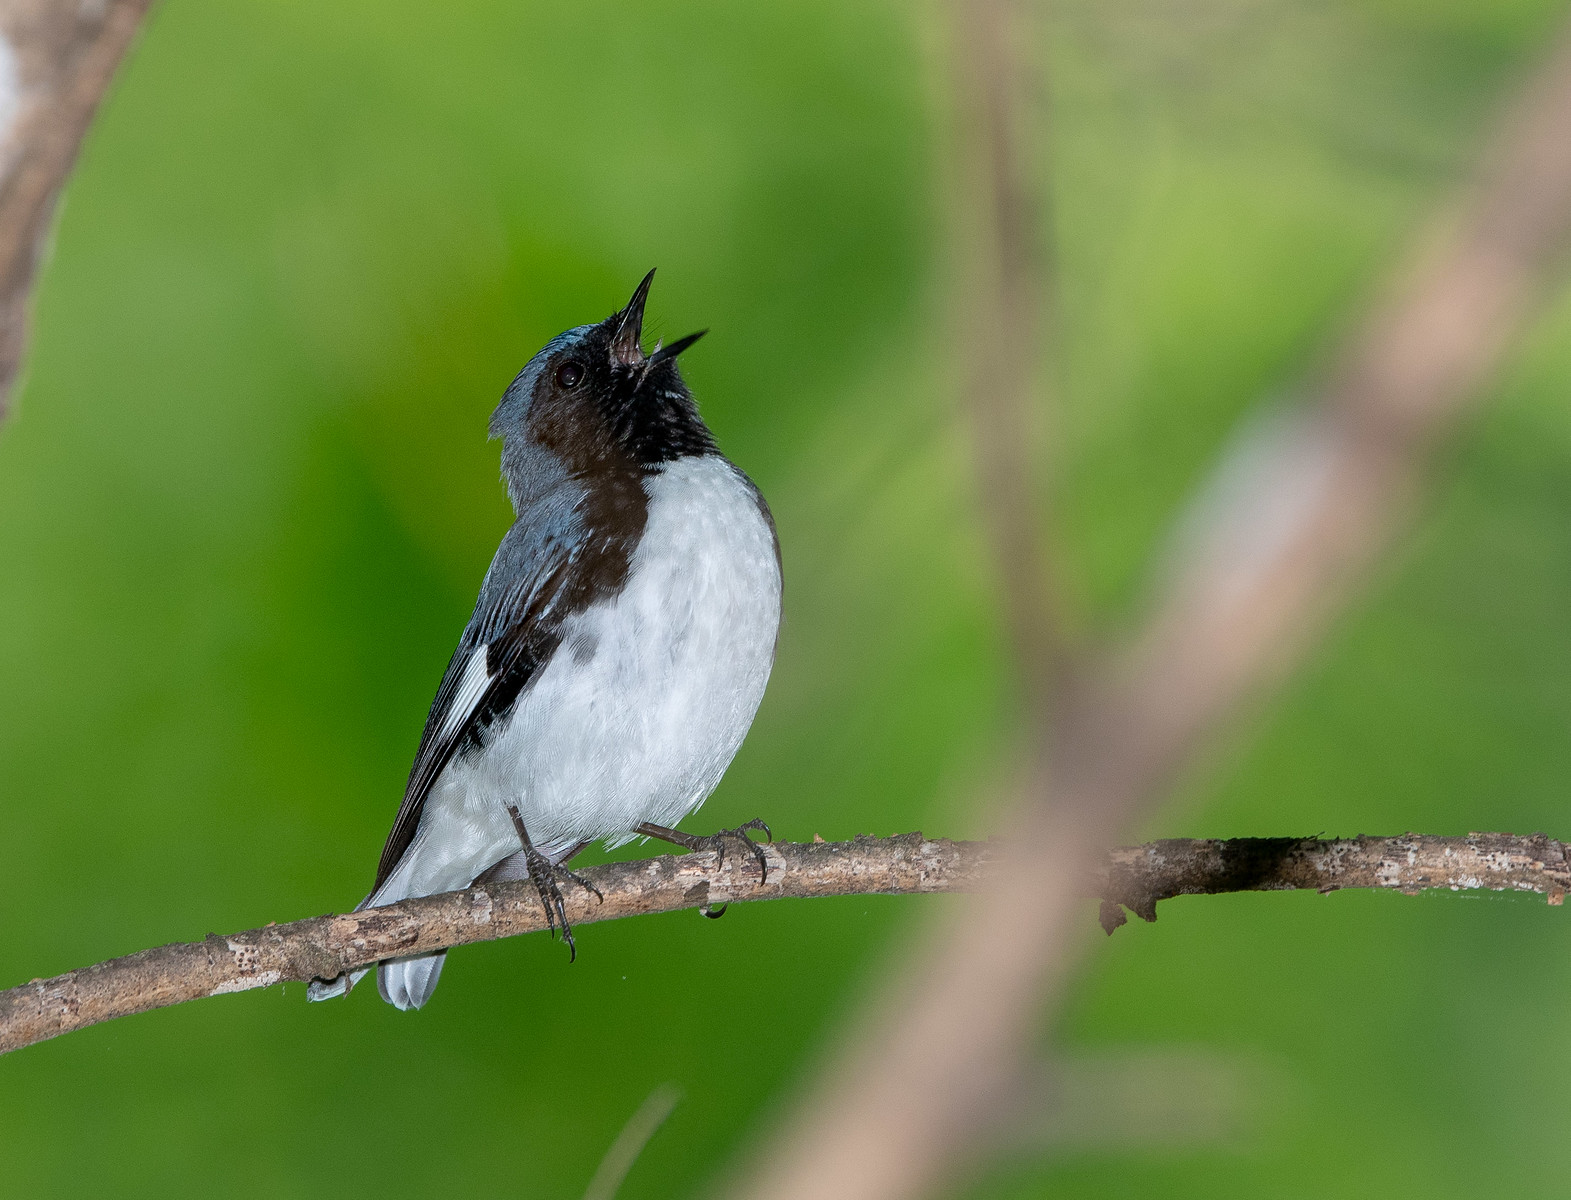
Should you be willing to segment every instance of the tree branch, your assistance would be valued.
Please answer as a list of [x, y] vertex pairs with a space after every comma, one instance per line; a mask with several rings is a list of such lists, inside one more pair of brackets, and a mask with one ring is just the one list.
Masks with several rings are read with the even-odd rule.
[[[5, 1052], [111, 1019], [197, 999], [285, 982], [336, 977], [345, 971], [389, 958], [536, 932], [547, 926], [534, 886], [525, 880], [494, 883], [350, 914], [325, 916], [154, 948], [0, 992], [0, 1052]], [[841, 843], [775, 843], [763, 847], [768, 859], [768, 881], [760, 884], [756, 859], [733, 853], [720, 865], [711, 851], [600, 865], [581, 872], [604, 894], [603, 903], [576, 887], [563, 894], [570, 922], [578, 924], [743, 901], [862, 894], [908, 894], [973, 890], [990, 855], [986, 844], [930, 840], [916, 833], [884, 839], [865, 837]]]
[[0, 0], [0, 416], [19, 370], [26, 344], [28, 304], [39, 264], [45, 250], [58, 195], [74, 163], [82, 139], [152, 0], [102, 0], [98, 3], [63, 4], [55, 0]]
[[[533, 885], [524, 879], [479, 886], [350, 914], [330, 915], [154, 948], [0, 992], [0, 1052], [7, 1052], [103, 1021], [216, 995], [337, 975], [388, 958], [538, 932], [548, 927]], [[1426, 889], [1536, 892], [1561, 905], [1571, 885], [1571, 845], [1544, 836], [1476, 833], [1464, 837], [1314, 838], [1169, 839], [1111, 851], [1084, 882], [1079, 894], [1102, 899], [1101, 923], [1109, 933], [1125, 922], [1121, 905], [1154, 922], [1157, 902], [1181, 895], [1305, 889], [1379, 888], [1413, 894]], [[872, 894], [922, 894], [974, 891], [1000, 860], [990, 843], [949, 841], [912, 834], [835, 843], [776, 843], [766, 846], [769, 879], [759, 883], [753, 858], [734, 854], [721, 865], [711, 851], [590, 867], [582, 873], [604, 894], [603, 904], [579, 888], [564, 897], [573, 924], [748, 901]]]
[[1182, 895], [1219, 894], [1246, 891], [1315, 890], [1322, 893], [1349, 888], [1391, 889], [1410, 895], [1431, 889], [1512, 891], [1544, 894], [1551, 905], [1562, 905], [1571, 883], [1571, 845], [1540, 834], [1525, 836], [1495, 833], [1473, 833], [1461, 838], [1409, 834], [1396, 837], [1312, 838], [1167, 839], [1112, 851], [1099, 869], [1092, 892], [1102, 899], [1101, 923], [1109, 934], [1125, 923], [1124, 906], [1146, 921], [1156, 921], [1156, 903]]

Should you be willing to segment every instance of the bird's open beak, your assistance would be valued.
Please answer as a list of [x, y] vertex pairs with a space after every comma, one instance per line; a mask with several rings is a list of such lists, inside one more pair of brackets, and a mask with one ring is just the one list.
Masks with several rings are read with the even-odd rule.
[[686, 336], [668, 345], [658, 346], [648, 361], [651, 366], [659, 362], [675, 358], [706, 334], [709, 330], [705, 329]]
[[625, 367], [636, 367], [644, 362], [645, 357], [640, 344], [644, 311], [647, 295], [655, 272], [652, 268], [638, 286], [620, 315], [620, 321], [611, 343], [611, 355], [614, 362]]

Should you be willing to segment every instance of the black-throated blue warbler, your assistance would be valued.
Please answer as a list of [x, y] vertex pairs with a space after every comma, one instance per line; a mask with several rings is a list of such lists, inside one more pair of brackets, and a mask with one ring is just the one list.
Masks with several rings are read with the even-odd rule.
[[[502, 474], [516, 515], [485, 576], [476, 606], [432, 704], [404, 797], [363, 908], [460, 888], [481, 880], [530, 877], [552, 922], [572, 945], [558, 882], [576, 878], [564, 865], [591, 841], [618, 845], [644, 834], [696, 849], [764, 827], [760, 821], [704, 838], [672, 829], [712, 793], [750, 727], [772, 667], [780, 619], [782, 582], [778, 542], [768, 505], [749, 478], [721, 454], [678, 370], [677, 358], [701, 333], [644, 353], [640, 337], [652, 270], [623, 309], [598, 324], [576, 327], [552, 339], [516, 376], [490, 420], [490, 436], [502, 439]], [[377, 969], [380, 994], [398, 1008], [419, 1008], [431, 997], [445, 958], [440, 953], [382, 962]], [[357, 974], [310, 985], [312, 1000], [344, 994]]]

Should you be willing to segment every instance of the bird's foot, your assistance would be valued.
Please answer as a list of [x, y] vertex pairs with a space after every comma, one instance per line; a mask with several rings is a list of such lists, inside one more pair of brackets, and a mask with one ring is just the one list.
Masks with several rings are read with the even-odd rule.
[[[772, 833], [768, 825], [760, 819], [755, 819], [731, 829], [721, 830], [711, 835], [690, 835], [674, 829], [650, 823], [639, 824], [637, 833], [669, 842], [692, 851], [713, 850], [717, 856], [717, 865], [724, 864], [726, 838], [740, 841], [759, 864], [761, 885], [767, 882], [768, 861], [762, 845], [747, 835], [750, 830], [762, 831], [768, 841], [772, 841]], [[717, 916], [721, 913], [707, 914]]]
[[576, 960], [576, 946], [565, 910], [565, 904], [558, 880], [570, 881], [592, 893], [603, 903], [603, 895], [597, 887], [582, 875], [569, 869], [564, 863], [553, 863], [534, 848], [528, 836], [517, 808], [509, 804], [508, 809], [520, 837], [529, 877], [539, 895], [546, 914], [551, 936], [556, 937], [559, 927], [562, 939], [569, 948], [571, 962]]

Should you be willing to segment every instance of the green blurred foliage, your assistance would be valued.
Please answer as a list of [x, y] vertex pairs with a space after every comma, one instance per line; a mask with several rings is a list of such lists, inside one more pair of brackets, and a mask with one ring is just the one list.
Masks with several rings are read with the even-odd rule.
[[[348, 906], [364, 894], [433, 690], [508, 514], [484, 420], [515, 369], [553, 332], [609, 313], [654, 264], [653, 334], [714, 328], [685, 368], [722, 443], [772, 498], [787, 563], [787, 623], [775, 678], [750, 740], [695, 830], [762, 815], [786, 838], [906, 830], [977, 834], [1014, 745], [1010, 680], [951, 395], [951, 124], [940, 14], [893, 3], [255, 3], [167, 0], [87, 142], [40, 291], [30, 375], [0, 438], [0, 980], [20, 982], [140, 947]], [[700, 1188], [787, 1099], [845, 1009], [931, 903], [854, 899], [738, 908], [719, 924], [683, 914], [585, 928], [576, 965], [540, 936], [456, 952], [428, 1010], [399, 1015], [362, 988], [348, 1002], [309, 1006], [296, 986], [116, 1021], [0, 1060], [0, 1190], [17, 1195], [578, 1195], [626, 1117], [664, 1080], [686, 1093], [621, 1194], [662, 1197]], [[1109, 6], [1074, 0], [1051, 13], [1053, 201], [1064, 313], [1053, 511], [1085, 626], [1112, 627], [1137, 613], [1146, 562], [1240, 418], [1302, 376], [1470, 153], [1499, 97], [1562, 15], [1553, 4], [1225, 0]], [[1565, 913], [1521, 900], [1346, 895], [1191, 899], [1096, 948], [1056, 1036], [1073, 1048], [1197, 1047], [1268, 1064], [1261, 1128], [1228, 1146], [1101, 1146], [1021, 1158], [991, 1172], [976, 1195], [1443, 1196], [1564, 1191], [1571, 1141], [1559, 1084], [1571, 1059]], [[1413, 537], [1312, 663], [1146, 833], [1197, 835], [1545, 829], [1563, 836], [1571, 744], [1571, 308], [1563, 303], [1535, 332], [1485, 412], [1443, 457], [1436, 497]]]

